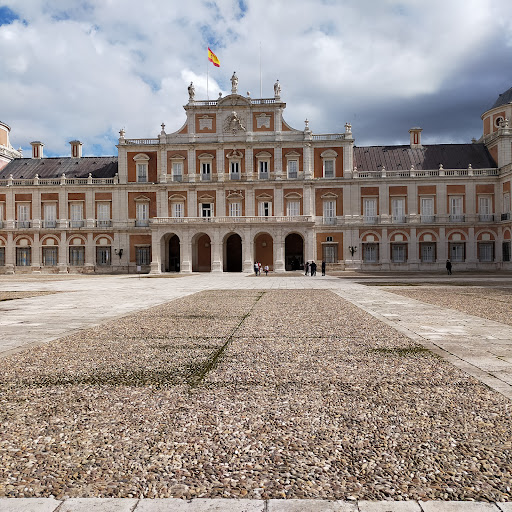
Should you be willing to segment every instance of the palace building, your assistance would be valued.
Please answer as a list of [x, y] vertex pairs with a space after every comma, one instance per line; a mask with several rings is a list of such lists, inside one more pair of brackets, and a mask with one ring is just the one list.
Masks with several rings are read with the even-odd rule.
[[32, 157], [25, 158], [9, 144], [10, 127], [0, 122], [0, 273], [29, 273], [250, 272], [256, 260], [278, 272], [303, 268], [304, 261], [327, 261], [327, 269], [404, 270], [439, 271], [449, 258], [457, 270], [491, 270], [511, 268], [511, 213], [512, 143], [512, 88], [500, 96], [493, 106], [482, 115], [483, 136], [471, 143], [422, 145], [422, 128], [411, 128], [409, 145], [356, 147], [350, 123], [341, 134], [313, 134], [306, 119], [303, 129], [292, 128], [285, 120], [280, 83], [274, 85], [274, 97], [258, 99], [238, 94], [238, 78], [233, 74], [231, 94], [214, 100], [197, 100], [191, 83], [184, 124], [172, 133], [166, 133], [164, 124], [156, 138], [128, 138], [121, 129], [115, 157], [82, 157], [82, 142], [70, 141], [70, 157], [44, 158], [42, 141], [32, 142]]

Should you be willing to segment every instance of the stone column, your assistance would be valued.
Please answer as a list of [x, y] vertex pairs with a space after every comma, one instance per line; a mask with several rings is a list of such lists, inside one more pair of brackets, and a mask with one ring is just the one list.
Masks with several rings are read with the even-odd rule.
[[186, 231], [180, 237], [180, 253], [181, 263], [180, 268], [182, 273], [192, 273], [192, 252], [190, 232]]
[[190, 148], [192, 149], [188, 149], [188, 178], [189, 182], [195, 182], [197, 177], [196, 174], [196, 152], [194, 148]]
[[188, 190], [187, 199], [187, 216], [190, 217], [197, 217], [198, 215], [197, 204], [197, 191], [195, 188], [191, 188]]
[[314, 161], [313, 156], [313, 151], [311, 143], [305, 143], [303, 150], [303, 171], [305, 179], [311, 179], [314, 173], [313, 162]]
[[85, 199], [84, 211], [85, 225], [88, 228], [95, 228], [95, 216], [96, 218], [95, 207], [94, 192], [92, 188], [88, 186], [86, 190]]
[[449, 243], [446, 236], [446, 227], [440, 227], [439, 232], [439, 239], [437, 243], [437, 261], [444, 266], [444, 262], [448, 259], [449, 249]]
[[58, 248], [58, 265], [59, 273], [68, 273], [67, 257], [68, 251], [67, 243], [66, 238], [66, 233], [64, 230], [60, 235], [60, 240]]
[[388, 236], [388, 229], [383, 227], [382, 231], [380, 249], [379, 259], [383, 268], [385, 267], [386, 270], [389, 269], [390, 257], [390, 246]]
[[281, 229], [273, 239], [273, 246], [274, 268], [275, 272], [285, 272], [285, 245]]
[[280, 187], [276, 187], [274, 190], [274, 199], [275, 203], [274, 208], [275, 216], [283, 216], [284, 214], [284, 198], [283, 189]]
[[94, 251], [95, 249], [93, 237], [93, 233], [89, 232], [91, 233], [87, 233], [87, 239], [85, 249], [85, 262], [84, 266], [90, 268], [94, 268], [95, 264], [95, 256]]
[[282, 151], [282, 147], [279, 146], [274, 148], [274, 175], [276, 180], [281, 180], [283, 177], [283, 164]]
[[151, 265], [150, 274], [162, 274], [161, 263], [161, 253], [160, 240], [161, 238], [158, 230], [152, 230], [151, 235]]
[[32, 226], [36, 229], [41, 228], [41, 195], [40, 190], [37, 190], [32, 193]]
[[15, 260], [16, 262], [15, 255], [16, 249], [13, 238], [13, 233], [8, 231], [7, 236], [7, 244], [5, 248], [5, 268], [6, 274], [14, 274]]
[[467, 265], [471, 268], [475, 268], [477, 264], [477, 242], [475, 238], [475, 230], [472, 226], [468, 228], [468, 233], [466, 241], [466, 261]]
[[254, 242], [252, 234], [250, 228], [244, 228], [242, 236], [242, 248], [243, 268], [243, 272], [249, 273], [253, 271], [253, 267], [254, 263], [253, 259], [254, 249]]
[[211, 246], [211, 271], [215, 273], [223, 272], [223, 247], [222, 238], [220, 230], [216, 230], [210, 240]]
[[247, 180], [253, 180], [255, 179], [254, 174], [254, 161], [253, 148], [249, 147], [245, 149], [245, 172]]
[[419, 268], [418, 248], [418, 244], [416, 228], [411, 228], [409, 241], [408, 248], [408, 266], [410, 270], [418, 270]]
[[41, 253], [40, 238], [39, 233], [34, 233], [31, 249], [31, 263], [32, 273], [41, 273]]
[[314, 260], [318, 264], [317, 260], [317, 256], [315, 248], [316, 246], [316, 232], [312, 229], [308, 229], [305, 234], [304, 247], [304, 262]]

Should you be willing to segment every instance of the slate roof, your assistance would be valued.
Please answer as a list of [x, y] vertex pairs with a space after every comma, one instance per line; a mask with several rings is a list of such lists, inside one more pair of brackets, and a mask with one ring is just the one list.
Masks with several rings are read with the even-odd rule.
[[0, 171], [0, 178], [8, 178], [11, 173], [15, 179], [33, 179], [37, 173], [40, 178], [49, 178], [60, 177], [64, 172], [67, 178], [87, 178], [90, 172], [93, 178], [112, 178], [118, 171], [118, 158], [113, 156], [107, 157], [84, 157], [77, 159], [66, 157], [47, 158], [37, 159], [27, 158], [15, 159]]
[[512, 102], [512, 88], [511, 88], [504, 92], [504, 93], [500, 94], [498, 98], [491, 108], [489, 110], [493, 109], [500, 106], [507, 104]]
[[413, 165], [416, 170], [438, 170], [441, 163], [445, 169], [467, 169], [470, 163], [474, 169], [481, 169], [496, 168], [497, 166], [484, 144], [447, 144], [425, 145], [420, 148], [411, 149], [410, 145], [386, 146], [354, 147], [354, 164], [360, 172], [380, 170], [383, 166], [388, 170], [409, 170]]

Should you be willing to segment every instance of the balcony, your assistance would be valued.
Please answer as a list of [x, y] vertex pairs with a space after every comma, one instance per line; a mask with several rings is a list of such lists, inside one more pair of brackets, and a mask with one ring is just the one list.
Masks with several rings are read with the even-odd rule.
[[465, 221], [465, 215], [461, 214], [450, 214], [449, 217], [449, 222], [456, 223], [466, 222]]
[[494, 220], [494, 215], [492, 214], [479, 214], [478, 218], [479, 222], [493, 222]]
[[57, 224], [56, 220], [43, 220], [42, 223], [42, 227], [45, 228], [56, 228]]
[[137, 219], [139, 220], [135, 220], [135, 226], [138, 227], [148, 227], [149, 225], [149, 219]]
[[511, 213], [509, 212], [505, 213], [502, 213], [501, 216], [501, 221], [503, 221], [510, 220], [511, 216]]
[[368, 215], [364, 215], [363, 218], [363, 223], [366, 224], [377, 224], [378, 222], [378, 216]]
[[26, 228], [30, 228], [31, 226], [31, 221], [28, 221], [25, 220], [21, 221], [16, 221], [15, 224], [16, 228], [19, 229]]
[[268, 180], [269, 178], [269, 173], [267, 172], [260, 172], [258, 177], [259, 177], [260, 180]]
[[69, 223], [69, 227], [72, 228], [80, 228], [84, 227], [84, 220], [71, 220]]
[[337, 223], [337, 218], [335, 217], [323, 217], [322, 223], [324, 224], [322, 225], [336, 225]]
[[421, 215], [420, 217], [421, 223], [427, 223], [425, 224], [431, 223], [435, 223], [436, 218], [435, 215]]
[[112, 221], [110, 220], [97, 220], [96, 222], [96, 226], [101, 228], [110, 227], [112, 226]]
[[230, 173], [229, 178], [230, 176], [230, 180], [239, 181], [240, 179], [240, 174], [239, 172], [237, 173]]
[[207, 173], [209, 174], [204, 173], [206, 174], [201, 174], [201, 181], [211, 181], [211, 174]]
[[292, 223], [308, 223], [310, 224], [314, 222], [314, 217], [310, 216], [296, 215], [298, 216], [254, 216], [246, 217], [242, 216], [236, 217], [231, 216], [221, 217], [182, 217], [178, 218], [174, 217], [163, 217], [151, 219], [151, 224], [172, 224], [176, 223], [195, 224], [201, 224], [205, 222], [219, 224], [253, 224], [269, 223], [273, 224]]
[[182, 182], [183, 180], [183, 175], [181, 174], [174, 174], [172, 177], [172, 181], [175, 182]]
[[395, 224], [402, 224], [406, 223], [406, 216], [404, 215], [393, 215], [392, 218], [392, 223]]

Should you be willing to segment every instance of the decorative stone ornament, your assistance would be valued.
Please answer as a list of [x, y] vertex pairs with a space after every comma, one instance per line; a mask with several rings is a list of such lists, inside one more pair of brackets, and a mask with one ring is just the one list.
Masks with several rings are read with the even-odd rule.
[[240, 131], [246, 131], [246, 129], [238, 115], [236, 111], [232, 111], [231, 115], [227, 117], [224, 123], [224, 132], [230, 132], [234, 135]]

